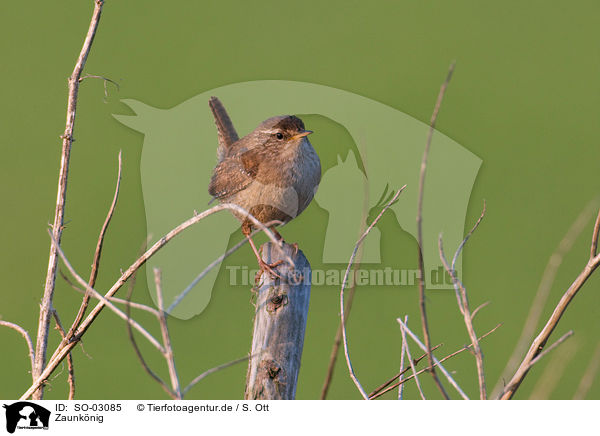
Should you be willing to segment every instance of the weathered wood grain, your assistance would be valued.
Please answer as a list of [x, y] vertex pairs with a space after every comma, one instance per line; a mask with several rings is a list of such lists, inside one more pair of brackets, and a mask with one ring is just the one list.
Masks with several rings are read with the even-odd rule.
[[[264, 272], [261, 278], [257, 296], [253, 338], [246, 383], [245, 399], [294, 399], [295, 397], [305, 333], [310, 295], [311, 270], [308, 261], [301, 251], [288, 244], [283, 244], [283, 252], [292, 258], [296, 266], [294, 269], [285, 262], [276, 268], [282, 279], [274, 279]], [[262, 246], [262, 258], [269, 263], [273, 263], [286, 258], [270, 241]]]

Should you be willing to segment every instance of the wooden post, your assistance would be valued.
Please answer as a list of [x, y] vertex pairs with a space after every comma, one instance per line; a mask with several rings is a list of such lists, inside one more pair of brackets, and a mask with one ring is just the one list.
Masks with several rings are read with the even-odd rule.
[[310, 295], [311, 272], [310, 265], [301, 251], [288, 244], [283, 243], [283, 251], [295, 262], [295, 269], [287, 264], [279, 249], [271, 241], [261, 247], [263, 260], [270, 263], [285, 261], [275, 269], [283, 279], [273, 279], [266, 273], [262, 274], [257, 297], [252, 346], [246, 382], [245, 399], [295, 399], [298, 375], [300, 368]]

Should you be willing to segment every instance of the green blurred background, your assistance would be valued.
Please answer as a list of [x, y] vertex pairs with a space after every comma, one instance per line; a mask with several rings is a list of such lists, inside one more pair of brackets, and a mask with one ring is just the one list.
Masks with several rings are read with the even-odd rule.
[[[82, 276], [88, 275], [96, 239], [112, 197], [118, 150], [123, 149], [124, 173], [118, 207], [107, 237], [97, 289], [104, 291], [135, 258], [147, 234], [138, 165], [144, 136], [114, 121], [112, 113], [130, 113], [118, 100], [130, 97], [160, 108], [170, 108], [201, 92], [230, 83], [264, 79], [298, 80], [336, 87], [377, 100], [427, 123], [450, 61], [458, 63], [438, 121], [438, 129], [484, 160], [471, 196], [466, 227], [470, 227], [487, 199], [488, 215], [465, 251], [463, 268], [472, 306], [492, 301], [476, 318], [476, 329], [482, 334], [501, 321], [505, 325], [483, 342], [489, 389], [494, 386], [518, 337], [548, 259], [575, 218], [598, 193], [600, 65], [597, 23], [600, 5], [597, 1], [549, 2], [406, 1], [200, 2], [107, 1], [85, 73], [105, 76], [120, 83], [120, 92], [109, 84], [109, 97], [105, 100], [102, 80], [84, 80], [80, 93], [70, 174], [63, 248]], [[28, 5], [11, 0], [0, 3], [1, 28], [2, 156], [0, 167], [2, 210], [0, 274], [3, 278], [0, 314], [4, 320], [18, 322], [35, 335], [49, 247], [47, 227], [53, 216], [62, 130], [64, 126], [68, 77], [81, 47], [93, 6], [91, 1], [65, 0]], [[170, 320], [178, 368], [183, 384], [204, 370], [246, 354], [250, 346], [253, 311], [248, 288], [221, 286], [202, 315], [187, 321]], [[399, 369], [400, 335], [395, 318], [406, 314], [418, 332], [417, 288], [358, 288], [348, 326], [354, 370], [369, 391]], [[128, 341], [124, 322], [105, 311], [84, 338], [85, 353], [78, 347], [74, 353], [78, 399], [165, 398], [163, 391], [143, 372]], [[520, 389], [516, 398], [544, 395], [554, 399], [571, 399], [599, 341], [600, 279], [598, 275], [588, 282], [571, 306], [551, 340], [572, 328], [576, 335], [535, 368]], [[339, 318], [337, 287], [313, 289], [297, 398], [313, 399], [319, 396]], [[0, 398], [18, 398], [31, 383], [25, 345], [17, 332], [0, 328]], [[438, 291], [427, 294], [433, 343], [445, 342], [440, 355], [454, 351], [469, 341], [452, 292]], [[208, 377], [189, 393], [188, 399], [235, 399], [244, 395], [245, 363]], [[588, 259], [591, 221], [562, 264], [543, 313], [545, 317]], [[407, 236], [384, 242], [382, 254], [387, 264], [416, 265], [416, 242]], [[477, 397], [474, 358], [465, 352], [446, 365], [469, 394]], [[81, 297], [58, 277], [55, 304], [65, 324], [73, 317]], [[329, 399], [359, 399], [340, 357]], [[308, 226], [323, 233], [327, 214], [315, 204], [288, 228], [297, 235]], [[66, 398], [66, 368], [50, 382], [46, 399]], [[140, 340], [151, 367], [166, 377], [164, 361]], [[149, 287], [140, 273], [133, 299], [149, 303]], [[314, 266], [320, 263], [317, 240], [301, 244]], [[251, 264], [252, 256], [247, 246], [229, 260], [230, 264]], [[137, 319], [158, 335], [154, 320], [141, 314]], [[439, 396], [428, 377], [421, 380], [433, 399]], [[596, 380], [586, 398], [600, 398], [600, 382]], [[320, 149], [323, 160], [334, 162], [335, 152]], [[407, 398], [418, 398], [413, 384], [407, 385]], [[50, 330], [51, 345], [58, 343], [58, 332]], [[314, 117], [312, 128], [328, 121]], [[394, 226], [389, 215], [379, 225]], [[221, 270], [221, 283], [226, 284], [227, 274]]]

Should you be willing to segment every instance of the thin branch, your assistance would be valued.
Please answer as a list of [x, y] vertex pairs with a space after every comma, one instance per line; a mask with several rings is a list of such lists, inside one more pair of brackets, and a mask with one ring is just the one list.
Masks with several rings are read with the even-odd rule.
[[482, 211], [480, 216], [471, 229], [467, 234], [463, 240], [459, 245], [453, 257], [451, 267], [454, 271], [457, 260], [465, 246], [467, 242], [473, 234], [477, 229], [482, 221], [486, 213], [487, 209], [487, 204], [484, 199]]
[[[469, 398], [460, 387], [445, 368], [441, 364], [439, 360], [432, 355], [433, 360], [433, 364], [437, 364], [437, 365], [442, 373], [461, 396], [463, 399], [468, 400]], [[403, 326], [406, 331], [422, 350], [429, 353], [430, 350], [427, 350], [427, 348], [411, 330], [404, 324], [400, 318], [396, 320]], [[433, 368], [429, 368], [430, 370]]]
[[[328, 394], [329, 389], [332, 383], [339, 351], [342, 341], [342, 326], [340, 320], [332, 346], [328, 367], [321, 391], [320, 399], [325, 400]], [[357, 259], [354, 265], [352, 273], [354, 278], [351, 288], [349, 290], [345, 305], [346, 323], [348, 322], [348, 317], [352, 308], [354, 298], [356, 290], [356, 278], [357, 270], [360, 264], [363, 251], [362, 245], [357, 255]], [[362, 222], [366, 225], [369, 209], [369, 193], [368, 180], [364, 178], [363, 191]], [[383, 204], [383, 201], [388, 191], [389, 186], [386, 184], [383, 194], [376, 204], [377, 205]], [[365, 230], [361, 225], [360, 233]], [[366, 165], [367, 162], [362, 163]]]
[[[0, 325], [8, 327], [20, 333], [25, 340], [27, 344], [31, 367], [32, 371], [35, 363], [35, 355], [31, 338], [27, 330], [20, 326], [14, 323], [2, 320], [0, 320]], [[32, 373], [32, 379], [33, 377], [33, 372]]]
[[[244, 209], [234, 204], [228, 204], [224, 203], [215, 206], [199, 214], [196, 214], [191, 218], [180, 224], [160, 239], [131, 265], [119, 278], [107, 292], [101, 300], [92, 310], [89, 314], [82, 322], [72, 338], [67, 342], [63, 341], [55, 351], [49, 360], [48, 364], [39, 376], [21, 397], [22, 400], [30, 397], [44, 382], [86, 332], [91, 325], [104, 308], [110, 302], [106, 300], [114, 295], [133, 274], [149, 259], [159, 251], [171, 240], [188, 228], [199, 222], [208, 216], [224, 210], [233, 210], [245, 216], [258, 228], [266, 234], [276, 247], [281, 248], [281, 241], [277, 240], [271, 231], [253, 216]], [[293, 261], [286, 255], [286, 260], [293, 266]]]
[[537, 355], [534, 359], [529, 362], [528, 367], [530, 368], [537, 363], [546, 355], [565, 341], [574, 334], [573, 330], [570, 330], [562, 336], [555, 342], [549, 346], [543, 351]]
[[[321, 390], [320, 399], [325, 401], [332, 381], [336, 363], [343, 336], [343, 328], [340, 321], [336, 334], [330, 355], [328, 367], [325, 379]], [[358, 260], [353, 269], [354, 280], [348, 294], [345, 304], [345, 317], [346, 323], [349, 314], [352, 307], [356, 288], [356, 272], [359, 264]]]
[[421, 165], [420, 172], [418, 192], [418, 205], [416, 221], [417, 225], [418, 259], [418, 265], [420, 273], [419, 280], [419, 304], [421, 316], [422, 329], [428, 356], [429, 365], [431, 368], [431, 374], [436, 385], [445, 399], [449, 398], [435, 371], [433, 357], [431, 351], [431, 342], [427, 318], [425, 299], [425, 277], [423, 253], [422, 216], [425, 177], [426, 173], [427, 161], [430, 148], [439, 110], [448, 85], [454, 71], [455, 63], [453, 62], [450, 66], [448, 73], [445, 80], [440, 89], [431, 119], [430, 126]]
[[[551, 395], [560, 381], [565, 379], [565, 373], [571, 360], [575, 357], [578, 347], [578, 342], [575, 340], [570, 340], [560, 350], [555, 352], [549, 357], [546, 365], [531, 391], [528, 399], [533, 400], [540, 400], [549, 399]], [[568, 377], [574, 378], [574, 374], [567, 374]]]
[[159, 317], [159, 321], [162, 338], [165, 351], [164, 356], [167, 362], [172, 390], [176, 395], [177, 399], [182, 399], [182, 396], [180, 384], [176, 369], [171, 341], [167, 323], [167, 319], [164, 307], [161, 278], [161, 271], [157, 268], [153, 268], [156, 289], [158, 310], [160, 315]]
[[[403, 400], [404, 386], [403, 380], [404, 366], [407, 346], [406, 341], [406, 337], [405, 333], [401, 327], [402, 342], [401, 343], [402, 350], [401, 351], [400, 366], [399, 383], [398, 396], [398, 400]], [[406, 315], [404, 321], [406, 325], [408, 321], [408, 315]], [[409, 356], [409, 361], [412, 365], [413, 361]], [[369, 397], [372, 398], [372, 393]], [[416, 365], [416, 360], [415, 363]], [[416, 373], [415, 376], [416, 378]]]
[[137, 322], [129, 317], [122, 311], [111, 303], [108, 299], [93, 288], [80, 276], [76, 272], [66, 257], [66, 256], [59, 245], [57, 248], [61, 259], [71, 274], [81, 285], [85, 287], [87, 291], [94, 295], [94, 297], [98, 299], [118, 316], [137, 330], [156, 348], [162, 353], [165, 353], [163, 346], [145, 329]]
[[471, 314], [471, 319], [474, 319], [478, 312], [485, 307], [491, 303], [490, 301], [486, 301], [477, 307]]
[[400, 323], [400, 328], [402, 337], [402, 341], [404, 349], [408, 357], [410, 366], [412, 370], [413, 376], [415, 380], [416, 385], [420, 395], [423, 400], [427, 400], [422, 390], [418, 377], [418, 373], [415, 367], [415, 363], [412, 358], [406, 336], [406, 331], [404, 326], [406, 325], [408, 317], [405, 317], [405, 323]]
[[444, 267], [452, 279], [458, 301], [458, 305], [463, 317], [466, 328], [472, 343], [476, 362], [479, 387], [480, 400], [487, 400], [487, 395], [483, 359], [483, 353], [479, 344], [472, 320], [473, 316], [470, 311], [467, 292], [465, 287], [458, 278], [454, 267], [456, 261], [467, 241], [477, 228], [485, 215], [486, 209], [485, 201], [483, 209], [479, 218], [471, 230], [466, 236], [456, 251], [452, 262], [452, 266], [449, 265], [444, 253], [442, 235], [439, 236], [438, 245], [440, 258]]
[[349, 355], [346, 327], [344, 300], [344, 290], [347, 284], [349, 273], [357, 253], [359, 247], [368, 234], [391, 205], [393, 205], [397, 200], [402, 191], [407, 187], [405, 185], [398, 190], [390, 201], [386, 205], [361, 236], [358, 240], [354, 248], [347, 267], [343, 280], [340, 292], [340, 313], [342, 329], [342, 336], [346, 361], [350, 376], [364, 399], [369, 400], [368, 396], [358, 380], [354, 372]]
[[[168, 386], [166, 382], [151, 369], [144, 358], [135, 338], [131, 325], [128, 321], [127, 326], [128, 336], [134, 350], [135, 354], [146, 373], [151, 376], [172, 399], [177, 399], [177, 394]], [[132, 296], [135, 285], [137, 271], [131, 278], [128, 285], [128, 292], [126, 297], [126, 301], [129, 302]], [[126, 312], [129, 320], [131, 316], [131, 304], [126, 304]]]
[[[75, 383], [74, 368], [72, 356], [72, 352], [67, 355], [68, 376], [69, 392], [68, 399], [73, 400], [75, 396]], [[55, 308], [52, 313], [56, 323], [56, 328], [59, 332], [62, 338], [65, 339], [66, 337], [66, 333], [63, 327], [58, 314]]]
[[[142, 310], [152, 314], [158, 319], [160, 315], [157, 310], [147, 305], [135, 302], [130, 301], [116, 297], [106, 298], [113, 303], [117, 303], [121, 304], [128, 305], [132, 308]], [[59, 268], [59, 273], [64, 280], [75, 290], [80, 293], [84, 294], [87, 292], [80, 288], [70, 281], [70, 280]], [[95, 297], [91, 294], [88, 294], [92, 297]]]
[[120, 86], [117, 82], [113, 80], [100, 75], [85, 75], [79, 79], [80, 84], [84, 79], [90, 78], [101, 79], [103, 80], [104, 92], [104, 99], [105, 103], [108, 97], [108, 88], [107, 84], [110, 82], [111, 83], [116, 87], [118, 92], [120, 90]]
[[220, 365], [210, 369], [202, 373], [191, 381], [183, 390], [182, 394], [185, 396], [189, 391], [193, 387], [199, 382], [207, 376], [219, 371], [227, 368], [236, 364], [248, 361], [251, 356], [248, 355], [243, 357]]
[[590, 258], [594, 258], [598, 253], [597, 246], [598, 248], [598, 241], [600, 233], [600, 212], [599, 212], [595, 222], [592, 239], [590, 254]]
[[[69, 88], [65, 130], [62, 136], [62, 147], [55, 212], [52, 228], [53, 241], [50, 250], [48, 267], [40, 311], [35, 357], [35, 362], [33, 370], [33, 379], [42, 381], [46, 377], [41, 377], [45, 366], [48, 335], [58, 260], [57, 247], [61, 240], [64, 223], [64, 216], [66, 199], [67, 183], [71, 148], [73, 141], [73, 134], [75, 122], [79, 87], [79, 81], [94, 39], [100, 19], [104, 0], [95, 0], [95, 6], [85, 40], [71, 75], [68, 80]], [[31, 392], [35, 401], [43, 398], [43, 387]]]
[[596, 348], [594, 353], [581, 379], [577, 389], [573, 397], [574, 400], [581, 400], [585, 399], [600, 368], [600, 342]]
[[[328, 365], [320, 396], [320, 400], [326, 400], [333, 378], [340, 347], [342, 342], [342, 325], [340, 320], [335, 336], [331, 351]], [[346, 323], [352, 307], [356, 289], [356, 272], [360, 264], [362, 253], [362, 246], [358, 253], [356, 262], [355, 262], [352, 273], [354, 278], [353, 284], [349, 290], [345, 305]], [[368, 180], [365, 178], [363, 185], [363, 202], [361, 223], [366, 225], [369, 209], [369, 193]], [[377, 205], [381, 204], [388, 191], [389, 185], [386, 184], [383, 194], [376, 204]], [[360, 232], [364, 231], [363, 225], [361, 227]], [[362, 163], [366, 165], [367, 161]]]
[[[218, 265], [226, 258], [236, 251], [242, 246], [248, 242], [248, 238], [245, 238], [240, 241], [234, 246], [216, 259], [212, 262], [201, 272], [194, 279], [180, 294], [176, 296], [171, 304], [166, 311], [167, 313], [171, 313], [181, 302], [187, 295], [197, 284], [200, 280], [204, 278], [210, 271]], [[253, 234], [259, 232], [255, 230]]]
[[[112, 202], [99, 235], [97, 242], [88, 284], [92, 289], [95, 285], [103, 246], [104, 239], [115, 209], [119, 194], [122, 174], [122, 156], [121, 151], [119, 151], [118, 158], [118, 172], [115, 190]], [[90, 294], [86, 292], [76, 317], [69, 331], [68, 337], [72, 337], [73, 333], [77, 328], [83, 318], [89, 302]]]
[[[399, 381], [392, 385], [389, 384], [408, 371], [409, 367], [406, 367], [403, 371], [375, 390], [370, 395], [370, 399], [375, 399], [403, 384], [412, 379], [412, 375]], [[469, 344], [439, 360], [440, 364], [441, 363], [473, 347]], [[485, 334], [479, 337], [478, 340], [480, 341], [498, 329], [503, 324], [499, 324]], [[415, 360], [415, 365], [423, 358], [427, 357], [427, 352]], [[431, 368], [427, 367], [417, 372], [417, 376]], [[433, 351], [442, 345], [440, 344], [432, 348]]]
[[[517, 343], [504, 368], [493, 390], [493, 396], [497, 397], [504, 387], [504, 381], [516, 370], [534, 335], [556, 277], [558, 270], [562, 263], [564, 258], [570, 251], [589, 221], [592, 219], [596, 212], [599, 200], [595, 199], [589, 202], [572, 224], [549, 259], [543, 273], [524, 325]], [[593, 237], [592, 240], [597, 239]]]
[[[402, 376], [411, 369], [409, 364], [409, 366], [403, 367], [401, 371], [373, 390], [369, 395], [370, 399], [378, 397], [380, 392], [385, 389], [385, 393], [391, 390], [394, 388], [399, 386], [398, 382], [392, 388], [386, 389], [389, 386], [396, 380]], [[425, 353], [420, 356], [412, 360], [416, 366], [422, 359], [427, 358], [427, 353]], [[444, 344], [440, 343], [432, 348], [432, 352], [439, 348]], [[405, 316], [406, 321], [407, 316]], [[424, 370], [428, 370], [427, 368]]]
[[[531, 367], [530, 364], [542, 351], [549, 338], [566, 310], [569, 304], [587, 280], [600, 264], [600, 254], [595, 256], [591, 256], [583, 270], [564, 294], [558, 303], [543, 329], [534, 340], [521, 364], [510, 381], [501, 394], [500, 399], [511, 399]], [[595, 225], [592, 238], [592, 246], [597, 246], [599, 233]], [[596, 221], [600, 221], [600, 210]]]
[[[181, 302], [188, 294], [207, 274], [224, 260], [248, 242], [248, 238], [244, 238], [235, 245], [208, 265], [204, 270], [200, 272], [182, 292], [176, 296], [171, 304], [166, 311], [167, 313], [171, 313]], [[274, 220], [266, 223], [263, 225], [267, 228], [271, 227], [272, 224], [281, 223], [281, 221]], [[251, 237], [263, 230], [260, 229], [254, 229], [250, 236]]]

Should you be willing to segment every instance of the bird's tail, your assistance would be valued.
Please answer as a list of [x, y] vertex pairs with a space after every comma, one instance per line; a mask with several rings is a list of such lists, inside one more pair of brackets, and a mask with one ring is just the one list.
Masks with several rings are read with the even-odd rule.
[[209, 101], [209, 106], [215, 119], [215, 123], [217, 127], [218, 133], [219, 146], [217, 152], [218, 161], [220, 162], [225, 157], [230, 146], [239, 139], [238, 135], [228, 114], [225, 108], [219, 99], [213, 96]]

